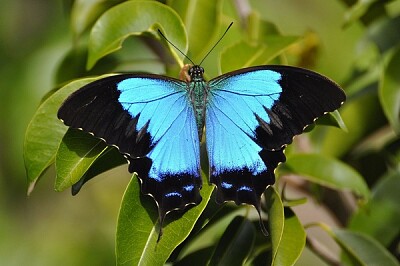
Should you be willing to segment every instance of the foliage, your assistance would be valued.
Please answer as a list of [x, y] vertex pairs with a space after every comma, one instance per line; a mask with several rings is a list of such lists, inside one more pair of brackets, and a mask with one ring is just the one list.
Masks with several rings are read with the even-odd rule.
[[[293, 145], [287, 148], [287, 162], [278, 167], [276, 185], [267, 189], [262, 214], [267, 216], [270, 236], [265, 238], [259, 230], [255, 211], [248, 206], [216, 206], [212, 193], [213, 188], [203, 175], [202, 204], [182, 213], [173, 213], [168, 216], [162, 240], [157, 243], [158, 226], [156, 209], [151, 198], [141, 195], [138, 180], [133, 176], [124, 194], [119, 212], [116, 236], [116, 259], [118, 265], [159, 265], [167, 263], [182, 265], [189, 261], [193, 264], [257, 264], [288, 265], [317, 262], [316, 256], [305, 256], [306, 249], [328, 264], [367, 265], [398, 265], [400, 201], [395, 188], [399, 187], [400, 82], [398, 72], [400, 66], [399, 1], [361, 1], [354, 5], [345, 6], [347, 1], [333, 0], [323, 4], [317, 1], [309, 1], [316, 12], [329, 7], [338, 11], [331, 16], [315, 13], [319, 20], [328, 20], [313, 31], [300, 30], [292, 34], [279, 26], [279, 16], [289, 17], [299, 7], [295, 3], [252, 1], [250, 10], [240, 4], [248, 1], [194, 1], [172, 0], [164, 4], [154, 1], [87, 1], [75, 0], [71, 8], [71, 26], [74, 36], [73, 44], [57, 70], [57, 88], [46, 94], [26, 130], [24, 146], [24, 157], [30, 193], [49, 167], [55, 163], [55, 190], [60, 191], [72, 187], [76, 194], [85, 182], [108, 170], [118, 179], [118, 172], [115, 168], [123, 163], [122, 157], [102, 142], [80, 131], [68, 129], [55, 116], [61, 103], [69, 94], [103, 74], [138, 70], [177, 76], [185, 58], [180, 52], [166, 43], [156, 32], [160, 28], [168, 39], [195, 62], [201, 61], [232, 20], [234, 25], [226, 36], [203, 63], [207, 77], [214, 77], [224, 72], [248, 66], [264, 64], [292, 64], [317, 70], [337, 80], [347, 92], [348, 100], [340, 111], [343, 121], [337, 113], [332, 117], [324, 117], [312, 131], [296, 138]], [[328, 211], [338, 223], [309, 219], [316, 211], [308, 212], [301, 208], [315, 200]], [[317, 228], [324, 230], [341, 250], [327, 254], [318, 238], [308, 230]], [[308, 15], [297, 14], [290, 18], [293, 27]], [[272, 6], [284, 14], [275, 14], [272, 10], [261, 14], [256, 10], [270, 10]]]

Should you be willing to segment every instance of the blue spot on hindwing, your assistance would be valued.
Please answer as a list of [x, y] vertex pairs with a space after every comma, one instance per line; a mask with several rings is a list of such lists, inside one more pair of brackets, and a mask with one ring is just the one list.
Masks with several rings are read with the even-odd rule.
[[247, 186], [243, 186], [239, 187], [240, 188], [236, 191], [247, 191], [252, 192], [253, 190], [253, 189]]
[[174, 197], [178, 197], [182, 198], [182, 194], [181, 194], [177, 192], [172, 192], [165, 194], [166, 199], [167, 198]]
[[221, 187], [225, 188], [226, 189], [230, 189], [234, 186], [232, 184], [225, 182], [221, 182]]
[[183, 187], [184, 190], [188, 192], [192, 191], [194, 189], [194, 185], [187, 185]]

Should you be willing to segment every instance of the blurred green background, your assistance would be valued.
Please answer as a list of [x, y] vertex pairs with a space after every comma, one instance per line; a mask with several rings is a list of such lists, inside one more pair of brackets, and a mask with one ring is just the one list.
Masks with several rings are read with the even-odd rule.
[[[125, 167], [120, 167], [111, 179], [106, 173], [87, 184], [83, 192], [73, 198], [68, 190], [57, 194], [54, 190], [54, 171], [51, 167], [42, 178], [31, 195], [26, 197], [27, 184], [22, 154], [25, 129], [45, 93], [57, 87], [56, 74], [60, 64], [73, 45], [70, 14], [73, 1], [21, 0], [3, 0], [0, 12], [0, 184], [0, 265], [114, 265], [114, 239], [116, 222], [120, 200], [130, 177]], [[397, 31], [386, 34], [390, 42], [380, 42], [373, 37], [379, 27], [375, 24], [368, 24], [368, 18], [364, 17], [367, 22], [358, 19], [344, 28], [345, 17], [353, 1], [288, 0], [280, 1], [267, 0], [261, 1], [254, 0], [247, 2], [263, 19], [275, 23], [283, 35], [304, 35], [307, 54], [302, 61], [288, 62], [309, 67], [328, 76], [343, 86], [347, 92], [354, 90], [368, 96], [357, 105], [353, 105], [343, 116], [349, 129], [349, 134], [334, 129], [331, 134], [344, 143], [328, 143], [322, 147], [324, 153], [343, 157], [356, 166], [371, 186], [376, 183], [382, 173], [386, 171], [387, 163], [380, 154], [381, 150], [359, 160], [354, 159], [348, 149], [358, 148], [362, 150], [370, 147], [356, 144], [362, 143], [361, 136], [374, 136], [380, 132], [395, 143], [392, 132], [385, 134], [388, 123], [377, 103], [376, 93], [378, 72], [370, 70], [387, 49], [398, 46]], [[390, 4], [381, 6], [389, 16], [397, 17], [400, 12], [400, 1], [381, 1]], [[359, 79], [353, 78], [357, 71], [368, 73]], [[398, 148], [395, 148], [394, 164], [398, 164]], [[372, 87], [369, 91], [360, 89], [368, 86]], [[370, 102], [368, 110], [361, 108]], [[367, 112], [359, 117], [357, 112]], [[380, 142], [374, 137], [372, 143]]]
[[[115, 226], [120, 200], [129, 177], [127, 171], [121, 171], [121, 175], [128, 177], [115, 180], [100, 178], [94, 181], [89, 190], [78, 197], [72, 197], [69, 190], [58, 194], [54, 190], [54, 173], [51, 168], [44, 175], [36, 189], [28, 198], [26, 194], [27, 184], [22, 153], [25, 130], [42, 97], [55, 86], [55, 74], [61, 61], [72, 45], [72, 37], [69, 17], [70, 3], [65, 1], [27, 0], [3, 1], [0, 11], [0, 165], [0, 265], [114, 265], [114, 242]], [[107, 191], [96, 191], [97, 185], [108, 187]]]

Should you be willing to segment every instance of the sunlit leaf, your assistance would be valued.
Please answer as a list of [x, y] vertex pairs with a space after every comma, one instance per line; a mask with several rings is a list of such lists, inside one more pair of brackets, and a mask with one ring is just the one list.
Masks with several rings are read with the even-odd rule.
[[184, 212], [174, 212], [168, 215], [164, 224], [163, 235], [158, 243], [157, 242], [159, 231], [158, 215], [156, 205], [151, 197], [141, 195], [139, 183], [134, 175], [124, 195], [121, 205], [118, 221], [116, 245], [117, 265], [160, 265], [164, 264], [172, 252], [189, 234], [208, 202], [214, 186], [208, 185], [203, 176], [203, 187], [201, 191], [202, 200], [200, 204]]
[[78, 0], [73, 3], [71, 14], [71, 27], [75, 35], [78, 36], [84, 33], [89, 27], [93, 25], [97, 18], [105, 11], [111, 7], [115, 5], [124, 1], [125, 0]]
[[272, 246], [272, 263], [274, 263], [280, 245], [282, 240], [284, 228], [285, 219], [284, 218], [284, 208], [282, 202], [278, 193], [274, 188], [275, 187], [270, 186], [265, 193], [268, 209], [268, 215], [269, 219], [268, 220], [271, 240]]
[[75, 195], [79, 192], [83, 185], [91, 179], [102, 173], [121, 165], [127, 163], [127, 161], [118, 150], [117, 148], [113, 147], [109, 147], [104, 151], [100, 155], [94, 162], [90, 167], [79, 180], [79, 181], [74, 184], [71, 189], [72, 195]]
[[268, 211], [270, 236], [272, 245], [272, 261], [271, 265], [293, 265], [300, 256], [304, 247], [306, 234], [303, 227], [298, 219], [291, 209], [287, 207], [284, 208], [278, 193], [273, 187], [269, 187], [266, 193], [266, 197], [268, 204]]
[[57, 153], [55, 161], [57, 176], [56, 174], [55, 191], [61, 191], [73, 185], [81, 178], [100, 155], [100, 154], [106, 150], [107, 146], [104, 141], [94, 137], [92, 135], [76, 129], [69, 129], [63, 138]]
[[57, 117], [57, 112], [61, 104], [68, 95], [88, 83], [96, 79], [91, 78], [89, 79], [84, 79], [72, 82], [57, 91], [43, 101], [36, 112], [29, 125], [26, 131], [24, 146], [24, 158], [28, 181], [30, 185], [28, 193], [32, 190], [37, 180], [47, 167], [51, 165], [54, 161], [57, 150], [63, 136], [67, 130], [67, 129]]
[[286, 207], [284, 209], [285, 222], [284, 220], [284, 228], [282, 236], [278, 249], [274, 258], [273, 265], [280, 266], [290, 265], [294, 265], [299, 258], [305, 246], [306, 238], [306, 234], [302, 225], [297, 217], [293, 211], [290, 208]]
[[[143, 32], [148, 32], [159, 39], [158, 28], [162, 31], [166, 37], [184, 53], [187, 51], [187, 42], [185, 30], [183, 24], [178, 15], [174, 10], [167, 6], [155, 1], [127, 1], [110, 9], [101, 16], [96, 22], [91, 31], [89, 43], [89, 54], [87, 66], [90, 69], [100, 58], [121, 48], [124, 40], [130, 36], [143, 34]], [[182, 66], [183, 55], [178, 52], [169, 46], [173, 56], [178, 63]]]

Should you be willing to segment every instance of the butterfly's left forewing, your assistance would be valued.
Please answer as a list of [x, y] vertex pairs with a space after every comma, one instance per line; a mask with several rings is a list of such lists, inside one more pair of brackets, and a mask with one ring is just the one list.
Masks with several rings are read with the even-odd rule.
[[[273, 172], [278, 163], [285, 160], [282, 150], [270, 151], [263, 148], [257, 141], [255, 131], [258, 125], [256, 114], [268, 121], [268, 116], [263, 107], [269, 108], [273, 105], [274, 101], [279, 99], [281, 89], [276, 80], [280, 77], [275, 73], [270, 73], [269, 78], [259, 79], [260, 73], [249, 72], [241, 75], [223, 76], [209, 82], [209, 88], [208, 101], [206, 109], [206, 144], [209, 157], [210, 171], [210, 181], [218, 186], [217, 199], [220, 203], [231, 199], [237, 204], [246, 203], [254, 205], [258, 210], [260, 197], [267, 185], [272, 185], [275, 181]], [[268, 92], [264, 89], [269, 86]]]
[[193, 107], [190, 102], [185, 82], [155, 75], [129, 74], [115, 76], [99, 80], [89, 84], [71, 95], [64, 103], [58, 112], [58, 116], [69, 126], [79, 128], [105, 140], [107, 144], [117, 146], [130, 162], [129, 168], [130, 172], [137, 172], [142, 184], [143, 193], [152, 195], [158, 204], [160, 219], [164, 218], [165, 214], [174, 209], [182, 209], [189, 204], [198, 204], [201, 200], [199, 192], [201, 188], [199, 149], [199, 142]]
[[295, 135], [300, 134], [307, 125], [326, 112], [332, 111], [339, 107], [345, 99], [343, 91], [334, 83], [322, 76], [313, 72], [293, 67], [271, 66], [259, 66], [228, 73], [210, 81], [206, 111], [206, 138], [210, 169], [210, 181], [217, 185], [217, 199], [221, 202], [231, 200], [238, 204], [243, 203], [253, 204], [259, 211], [260, 198], [266, 187], [275, 183], [274, 170], [280, 162], [286, 161], [283, 151], [286, 144], [290, 143]]

